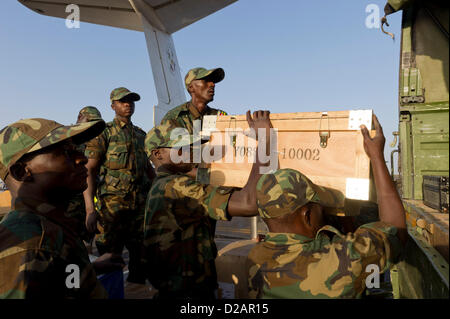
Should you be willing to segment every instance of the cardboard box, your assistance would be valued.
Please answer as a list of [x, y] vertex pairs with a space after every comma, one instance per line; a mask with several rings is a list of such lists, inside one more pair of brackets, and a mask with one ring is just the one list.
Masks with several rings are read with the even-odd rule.
[[[273, 127], [277, 130], [277, 139], [276, 152], [274, 156], [278, 158], [279, 168], [290, 168], [298, 170], [310, 178], [314, 183], [340, 190], [350, 199], [377, 201], [373, 184], [370, 177], [370, 161], [364, 150], [363, 137], [360, 131], [360, 125], [364, 124], [371, 130], [372, 110], [315, 112], [270, 114]], [[245, 136], [244, 131], [249, 128], [245, 115], [219, 116], [215, 121], [215, 129], [207, 128], [211, 135], [209, 145], [214, 146], [222, 146], [222, 154], [217, 151], [215, 160], [210, 164], [209, 182], [214, 185], [243, 187], [248, 179], [253, 162], [257, 143], [255, 139]], [[376, 131], [371, 131], [372, 137]]]

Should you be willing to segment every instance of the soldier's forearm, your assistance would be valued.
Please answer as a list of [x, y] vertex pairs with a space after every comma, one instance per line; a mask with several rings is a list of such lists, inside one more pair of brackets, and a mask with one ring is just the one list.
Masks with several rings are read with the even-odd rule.
[[234, 191], [229, 201], [228, 208], [228, 213], [232, 216], [242, 216], [246, 217], [253, 216], [257, 215], [256, 194], [256, 185], [259, 179], [259, 175], [254, 172], [259, 172], [258, 166], [253, 165], [252, 171], [249, 177], [247, 184], [242, 189], [238, 191]]
[[94, 206], [94, 195], [96, 187], [95, 179], [90, 176], [88, 178], [88, 188], [83, 192], [84, 202], [85, 200], [86, 213], [92, 213], [95, 211]]
[[253, 199], [251, 195], [245, 191], [241, 190], [239, 191], [235, 191], [231, 196], [228, 205], [228, 212], [230, 216], [236, 216], [247, 217], [256, 216], [257, 212], [256, 199]]
[[[251, 115], [250, 111], [247, 111], [246, 116], [250, 131], [249, 137], [251, 135], [257, 138], [258, 144], [255, 154], [255, 162], [252, 167], [247, 183], [240, 191], [235, 191], [231, 196], [228, 207], [228, 213], [233, 216], [254, 216], [257, 214], [256, 193], [256, 186], [262, 174], [263, 168], [265, 166], [270, 167], [270, 158], [271, 152], [270, 148], [271, 144], [271, 133], [272, 126], [270, 122], [269, 111], [256, 111]], [[267, 163], [262, 161], [260, 151], [261, 146], [265, 146], [265, 157], [269, 159]]]
[[405, 213], [400, 197], [392, 181], [382, 155], [372, 159], [372, 166], [377, 194], [379, 210], [379, 217], [381, 221], [386, 222], [398, 228], [398, 236], [401, 241], [405, 242], [407, 238], [406, 228]]
[[83, 192], [83, 196], [85, 201], [86, 213], [92, 213], [95, 211], [94, 206], [94, 198], [97, 185], [96, 184], [96, 180], [98, 173], [98, 165], [97, 161], [89, 159], [89, 160], [86, 166], [88, 170], [87, 185], [88, 185], [87, 189]]
[[[256, 153], [256, 160], [252, 167], [248, 180], [245, 186], [240, 190], [234, 192], [229, 202], [228, 211], [231, 216], [244, 216], [248, 217], [257, 215], [256, 192], [256, 186], [259, 180], [262, 175], [261, 172], [263, 168], [269, 166], [271, 162], [264, 163], [260, 160], [259, 156], [258, 147]], [[265, 141], [266, 147], [266, 156], [270, 155], [270, 141], [268, 137]]]

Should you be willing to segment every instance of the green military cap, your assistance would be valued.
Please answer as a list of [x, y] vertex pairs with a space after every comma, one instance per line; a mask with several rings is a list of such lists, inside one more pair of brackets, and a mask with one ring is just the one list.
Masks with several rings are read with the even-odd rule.
[[87, 106], [83, 108], [82, 108], [79, 113], [80, 115], [82, 114], [87, 120], [88, 121], [102, 120], [102, 117], [100, 112], [96, 107], [92, 106]]
[[319, 186], [314, 184], [304, 174], [292, 169], [280, 169], [271, 174], [265, 174], [258, 181], [256, 189], [258, 213], [264, 218], [273, 218], [294, 212], [299, 208], [310, 202], [318, 203], [327, 208], [333, 208], [344, 207], [345, 197], [342, 193], [336, 190]]
[[116, 101], [114, 100], [119, 100], [125, 97], [126, 96], [130, 96], [134, 101], [138, 101], [140, 100], [140, 96], [137, 93], [129, 91], [127, 88], [123, 87], [120, 87], [115, 89], [111, 92], [110, 97], [111, 102]]
[[212, 82], [217, 83], [223, 80], [225, 76], [225, 71], [221, 68], [217, 68], [209, 70], [206, 69], [201, 67], [197, 67], [190, 70], [188, 72], [185, 77], [185, 85], [187, 90], [192, 81], [202, 79], [208, 76], [212, 77]]
[[146, 136], [145, 143], [145, 150], [148, 156], [150, 156], [152, 150], [160, 148], [167, 148], [188, 146], [193, 144], [199, 141], [201, 142], [201, 136], [196, 137], [188, 133], [187, 129], [181, 127], [177, 127], [170, 122], [168, 120], [162, 124], [151, 129]]
[[65, 140], [71, 137], [75, 144], [80, 144], [92, 139], [100, 134], [105, 129], [105, 123], [103, 120], [83, 123], [69, 126], [65, 126], [54, 121], [38, 118], [31, 118], [18, 121], [3, 128], [0, 132], [0, 179], [4, 180], [8, 173], [9, 167], [18, 161], [23, 155], [37, 151]]

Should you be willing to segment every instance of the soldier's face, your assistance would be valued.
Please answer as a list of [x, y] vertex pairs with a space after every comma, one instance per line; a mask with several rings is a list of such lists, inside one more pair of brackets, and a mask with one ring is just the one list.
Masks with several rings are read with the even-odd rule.
[[[178, 149], [174, 148], [170, 149], [171, 155], [171, 161], [174, 169], [175, 171], [184, 173], [189, 171], [192, 169], [193, 165], [193, 153], [192, 148], [186, 147]], [[176, 158], [176, 162], [172, 161]]]
[[50, 191], [57, 190], [70, 193], [79, 193], [83, 191], [87, 188], [87, 170], [85, 166], [87, 159], [83, 154], [76, 149], [74, 144], [70, 140], [65, 142], [59, 143], [40, 152], [29, 161], [27, 165], [31, 171], [33, 181], [38, 185], [43, 185], [44, 188]]
[[[184, 173], [189, 172], [193, 168], [192, 159], [192, 150], [189, 152], [183, 152], [183, 148], [178, 149], [166, 148], [160, 148], [158, 151], [157, 157], [159, 164], [158, 166], [164, 166], [173, 172], [177, 172]], [[178, 161], [181, 160], [181, 162]]]
[[118, 116], [126, 118], [130, 118], [134, 113], [135, 109], [135, 102], [131, 99], [126, 96], [120, 100], [113, 101], [111, 108], [112, 106], [112, 108]]
[[207, 103], [213, 101], [215, 92], [215, 83], [210, 79], [206, 78], [198, 80], [195, 80], [191, 82], [191, 94], [194, 99], [194, 96], [197, 100], [201, 100]]

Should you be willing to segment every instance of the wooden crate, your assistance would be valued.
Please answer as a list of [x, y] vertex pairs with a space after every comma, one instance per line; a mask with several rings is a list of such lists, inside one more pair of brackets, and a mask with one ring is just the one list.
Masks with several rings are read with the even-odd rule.
[[11, 195], [9, 191], [2, 191], [4, 192], [0, 192], [0, 207], [5, 207], [10, 208], [11, 206]]
[[[298, 170], [310, 178], [314, 183], [340, 190], [345, 194], [347, 198], [362, 200], [375, 200], [374, 188], [370, 178], [370, 161], [364, 150], [363, 143], [363, 138], [358, 125], [363, 124], [370, 128], [372, 120], [372, 110], [346, 111], [291, 113], [270, 114], [272, 126], [278, 130], [277, 147], [279, 168], [290, 168]], [[210, 164], [210, 184], [217, 185], [243, 187], [248, 179], [253, 162], [257, 141], [242, 134], [248, 127], [245, 115], [223, 116], [218, 117], [215, 124], [216, 130], [211, 132], [210, 146], [227, 145], [222, 157]], [[375, 131], [370, 131], [373, 136]]]
[[9, 191], [2, 191], [4, 192], [0, 192], [0, 222], [4, 215], [6, 215], [11, 209], [11, 195]]

